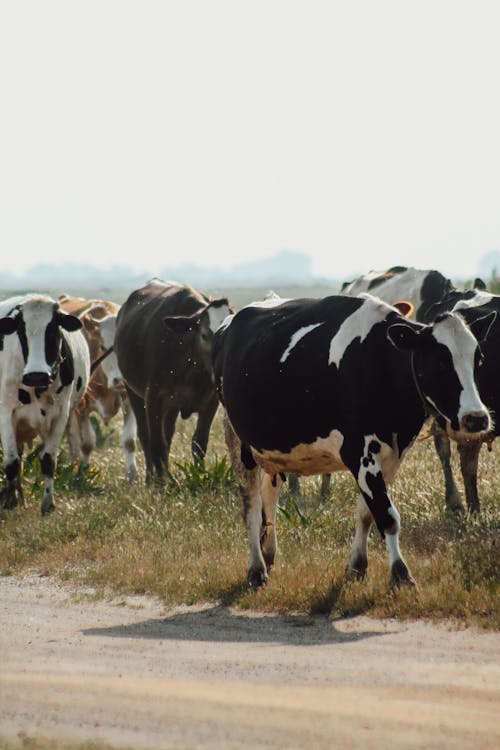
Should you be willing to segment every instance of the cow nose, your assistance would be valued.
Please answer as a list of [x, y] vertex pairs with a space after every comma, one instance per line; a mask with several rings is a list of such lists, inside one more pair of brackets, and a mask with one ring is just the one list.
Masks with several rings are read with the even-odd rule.
[[23, 385], [30, 387], [40, 388], [44, 388], [48, 387], [49, 383], [49, 375], [44, 372], [32, 372], [24, 374], [22, 381]]
[[490, 427], [490, 422], [489, 415], [485, 412], [474, 412], [463, 416], [462, 423], [463, 428], [466, 432], [475, 433], [487, 431]]

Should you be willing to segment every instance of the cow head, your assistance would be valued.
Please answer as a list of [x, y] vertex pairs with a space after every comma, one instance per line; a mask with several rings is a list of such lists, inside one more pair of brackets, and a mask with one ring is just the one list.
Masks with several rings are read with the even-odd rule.
[[476, 319], [468, 328], [460, 316], [453, 314], [442, 315], [431, 325], [423, 325], [405, 320], [390, 325], [387, 332], [388, 338], [396, 348], [411, 353], [412, 365], [415, 382], [421, 396], [452, 439], [461, 440], [479, 438], [491, 429], [491, 420], [487, 409], [480, 399], [474, 377], [475, 368], [479, 364], [481, 353], [478, 343], [486, 337], [495, 318], [495, 312]]
[[45, 389], [56, 378], [61, 358], [61, 346], [62, 342], [61, 329], [68, 331], [75, 331], [81, 328], [81, 322], [77, 317], [65, 313], [60, 310], [58, 304], [52, 298], [41, 295], [31, 295], [24, 300], [14, 308], [9, 316], [0, 319], [0, 335], [11, 335], [17, 332], [24, 360], [22, 382], [25, 386]]
[[206, 306], [189, 315], [179, 316], [168, 316], [164, 318], [164, 325], [171, 331], [183, 337], [188, 336], [191, 340], [186, 350], [190, 349], [192, 344], [196, 354], [201, 357], [207, 369], [211, 369], [211, 359], [213, 335], [228, 315], [232, 312], [228, 302], [227, 298], [220, 298], [209, 302]]
[[94, 363], [100, 358], [105, 355], [100, 364], [108, 388], [121, 390], [124, 388], [123, 379], [113, 348], [116, 329], [116, 315], [106, 315], [103, 317], [96, 317], [93, 310], [82, 314], [81, 319], [83, 324], [84, 334], [87, 340], [92, 362]]

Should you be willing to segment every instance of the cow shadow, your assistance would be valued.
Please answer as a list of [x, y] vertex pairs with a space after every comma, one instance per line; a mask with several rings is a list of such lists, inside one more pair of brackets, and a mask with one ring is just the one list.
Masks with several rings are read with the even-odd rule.
[[315, 646], [356, 642], [369, 638], [388, 634], [388, 630], [360, 626], [358, 630], [355, 626], [348, 631], [338, 628], [336, 622], [326, 615], [289, 614], [283, 615], [272, 615], [253, 612], [235, 611], [223, 603], [193, 608], [184, 607], [187, 611], [177, 611], [162, 617], [108, 627], [89, 628], [81, 631], [84, 636], [101, 636], [113, 638], [126, 638], [213, 642], [273, 643], [292, 646]]

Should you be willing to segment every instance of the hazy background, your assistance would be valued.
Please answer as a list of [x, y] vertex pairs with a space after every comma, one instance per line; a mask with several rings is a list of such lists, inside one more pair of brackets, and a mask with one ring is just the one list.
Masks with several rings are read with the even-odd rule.
[[276, 274], [293, 274], [289, 281], [339, 279], [397, 264], [437, 268], [457, 280], [500, 268], [500, 3], [496, 0], [355, 0], [351, 2], [200, 0], [84, 0], [0, 1], [0, 289], [32, 280], [42, 285], [44, 271], [57, 283], [55, 263], [65, 286], [84, 277], [87, 265], [113, 270], [106, 277], [118, 279], [131, 266], [139, 283], [154, 274], [200, 285], [232, 277], [228, 283], [250, 283], [256, 273], [274, 283]]

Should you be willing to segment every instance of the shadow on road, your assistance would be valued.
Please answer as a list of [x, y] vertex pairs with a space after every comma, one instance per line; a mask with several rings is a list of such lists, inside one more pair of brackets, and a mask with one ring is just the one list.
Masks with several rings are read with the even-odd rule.
[[84, 635], [118, 638], [165, 639], [191, 641], [230, 642], [262, 642], [281, 643], [285, 645], [310, 646], [332, 643], [347, 643], [361, 640], [375, 636], [386, 635], [388, 631], [359, 631], [343, 632], [336, 628], [334, 622], [326, 616], [294, 615], [265, 615], [253, 613], [234, 612], [224, 605], [214, 605], [201, 608], [189, 608], [189, 611], [177, 611], [171, 615], [141, 622], [102, 628], [90, 628], [82, 631]]

